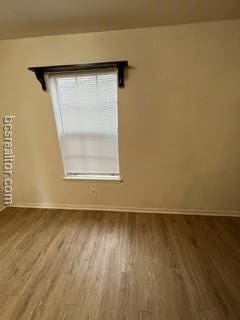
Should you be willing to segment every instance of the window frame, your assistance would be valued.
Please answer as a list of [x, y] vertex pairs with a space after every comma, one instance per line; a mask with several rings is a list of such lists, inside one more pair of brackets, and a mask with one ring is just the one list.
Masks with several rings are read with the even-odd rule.
[[[76, 73], [77, 74], [82, 74], [90, 72], [102, 73], [106, 72], [106, 74], [110, 70], [116, 70], [118, 76], [119, 69], [111, 67], [109, 68], [97, 69], [84, 70], [60, 71], [52, 71], [44, 73], [44, 80], [46, 84], [46, 90], [50, 93], [50, 97], [55, 125], [58, 141], [58, 145], [61, 158], [62, 169], [64, 173], [63, 180], [70, 181], [87, 181], [110, 182], [122, 182], [123, 180], [121, 176], [120, 157], [119, 129], [119, 107], [118, 98], [116, 108], [117, 116], [117, 135], [118, 157], [118, 164], [119, 170], [118, 174], [86, 174], [80, 173], [82, 174], [75, 173], [69, 176], [66, 171], [65, 172], [63, 153], [62, 154], [61, 144], [58, 125], [57, 126], [57, 121], [55, 112], [54, 99], [51, 92], [49, 85], [50, 81], [49, 80], [49, 76], [59, 74], [59, 76], [63, 76]], [[117, 99], [118, 97], [118, 93], [119, 83], [117, 83]]]

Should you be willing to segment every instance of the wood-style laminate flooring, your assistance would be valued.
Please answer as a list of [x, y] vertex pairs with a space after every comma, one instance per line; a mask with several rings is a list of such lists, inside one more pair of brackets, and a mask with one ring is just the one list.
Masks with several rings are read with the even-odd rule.
[[59, 210], [7, 208], [0, 213], [0, 320], [7, 320], [51, 320], [65, 319], [80, 320], [240, 320], [240, 218], [128, 213], [88, 212]]

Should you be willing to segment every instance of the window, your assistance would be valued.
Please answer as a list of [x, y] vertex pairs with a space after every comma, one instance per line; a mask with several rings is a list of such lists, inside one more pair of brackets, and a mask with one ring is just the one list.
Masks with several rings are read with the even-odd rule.
[[82, 179], [94, 179], [119, 180], [119, 174], [118, 128], [117, 103], [118, 77], [118, 69], [105, 69], [101, 70], [82, 71], [66, 73], [49, 73], [46, 77], [52, 100], [56, 123], [60, 146], [65, 173], [65, 177], [72, 177]]

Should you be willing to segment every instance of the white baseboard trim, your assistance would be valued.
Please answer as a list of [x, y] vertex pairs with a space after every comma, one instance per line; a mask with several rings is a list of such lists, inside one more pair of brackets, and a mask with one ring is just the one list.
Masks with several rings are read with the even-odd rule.
[[4, 210], [6, 207], [1, 207], [0, 210], [0, 212]]
[[112, 206], [90, 205], [77, 205], [69, 204], [63, 205], [51, 204], [29, 203], [18, 203], [13, 205], [13, 207], [31, 208], [54, 209], [74, 210], [95, 211], [121, 212], [128, 212], [145, 213], [168, 214], [174, 214], [193, 215], [216, 216], [225, 216], [240, 217], [240, 209], [235, 211], [229, 210], [230, 211], [210, 210], [184, 209], [177, 209], [155, 208], [149, 208], [127, 207]]

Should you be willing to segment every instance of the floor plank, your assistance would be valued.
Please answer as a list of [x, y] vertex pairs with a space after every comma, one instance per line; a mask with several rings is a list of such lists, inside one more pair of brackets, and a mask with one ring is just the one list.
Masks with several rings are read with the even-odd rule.
[[164, 215], [136, 213], [115, 213], [36, 209], [6, 208], [0, 215], [0, 319], [7, 320], [50, 320], [54, 319], [99, 320], [143, 320], [147, 319], [174, 320], [240, 320], [240, 218], [173, 215]]

